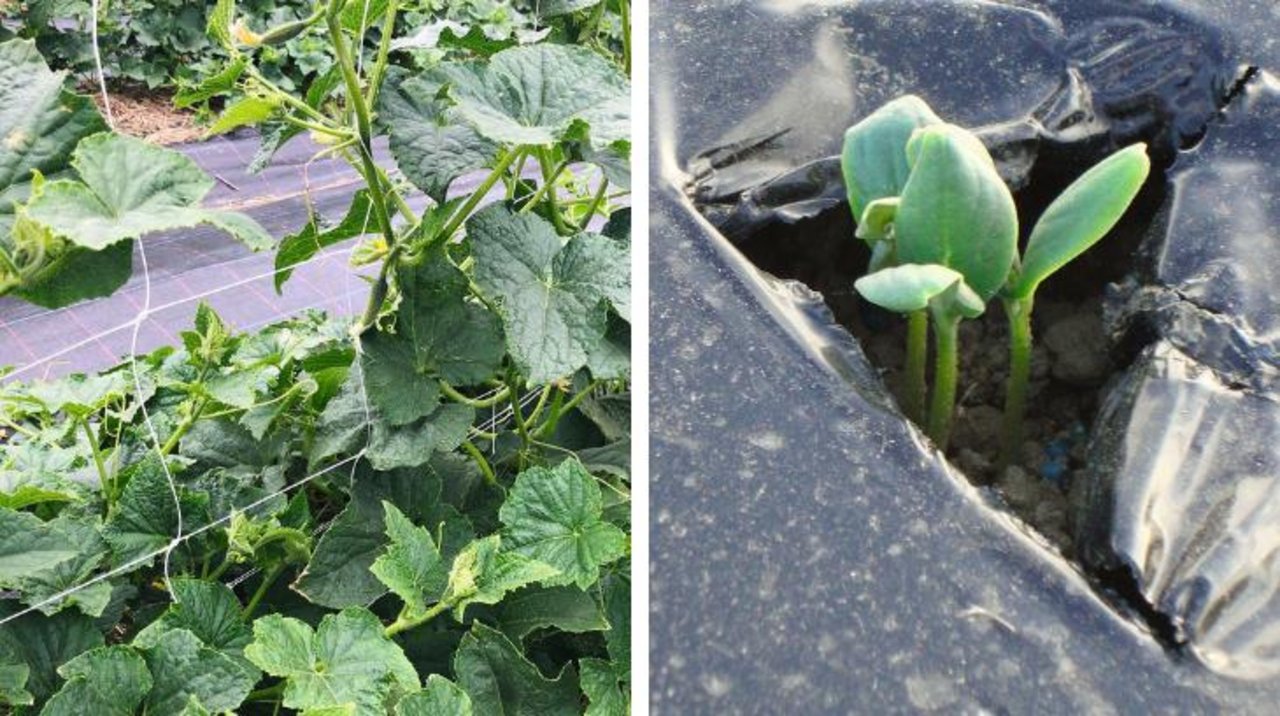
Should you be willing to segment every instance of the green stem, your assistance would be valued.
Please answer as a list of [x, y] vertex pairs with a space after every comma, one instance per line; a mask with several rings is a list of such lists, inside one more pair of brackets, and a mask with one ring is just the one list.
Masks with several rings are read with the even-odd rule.
[[607, 178], [602, 178], [601, 183], [583, 219], [583, 226], [587, 226], [592, 218], [599, 209], [605, 198], [607, 189], [609, 183]]
[[1010, 333], [1010, 370], [1007, 384], [1001, 448], [997, 475], [1001, 473], [1014, 462], [1022, 443], [1027, 391], [1029, 381], [1032, 343], [1031, 317], [1034, 299], [1032, 295], [1024, 299], [1006, 299], [1004, 303]]
[[[558, 233], [562, 235], [567, 235], [574, 232], [567, 225], [564, 218], [560, 213], [557, 203], [556, 191], [549, 191], [545, 195], [550, 215]], [[554, 168], [550, 165], [550, 155], [545, 147], [537, 147], [537, 154], [544, 178], [544, 186], [552, 184]]]
[[536, 423], [538, 419], [545, 407], [554, 387], [553, 384], [548, 383], [544, 388], [539, 399], [530, 415], [528, 419], [529, 423]]
[[98, 473], [103, 492], [107, 499], [108, 505], [114, 504], [115, 498], [113, 481], [110, 477], [102, 458], [99, 440], [86, 419], [82, 418], [78, 421], [88, 441], [96, 469]]
[[453, 235], [494, 185], [503, 176], [511, 165], [523, 152], [519, 150], [513, 150], [501, 159], [490, 174], [477, 188], [470, 196], [465, 204], [454, 214], [446, 225], [428, 245], [433, 244], [437, 241], [444, 241]]
[[284, 565], [276, 565], [269, 569], [264, 576], [262, 581], [246, 605], [242, 613], [242, 619], [247, 622], [251, 617], [254, 612], [269, 589], [284, 570]]
[[561, 417], [569, 413], [575, 408], [587, 397], [592, 394], [602, 381], [592, 381], [585, 389], [577, 393], [549, 418], [547, 422], [538, 429], [537, 434], [537, 438], [545, 438], [553, 433]]
[[376, 60], [370, 75], [368, 94], [366, 101], [367, 107], [376, 107], [381, 83], [388, 63], [388, 59], [398, 7], [398, 0], [392, 0], [388, 3], [384, 17]]
[[324, 115], [314, 108], [280, 88], [260, 73], [252, 63], [247, 63], [245, 69], [246, 73], [266, 90], [294, 109], [323, 124], [331, 121]]
[[924, 310], [912, 312], [909, 316], [905, 373], [906, 389], [904, 405], [908, 418], [919, 424], [924, 420], [927, 391], [926, 374], [928, 336], [928, 313]]
[[629, 77], [631, 74], [631, 34], [630, 11], [630, 0], [620, 0], [620, 6], [621, 26], [623, 49], [624, 70]]
[[940, 451], [945, 452], [948, 445], [955, 400], [958, 369], [958, 357], [957, 344], [959, 317], [934, 316], [934, 330], [936, 342], [936, 357], [934, 377], [934, 392], [929, 417], [928, 434]]
[[473, 398], [460, 392], [447, 382], [442, 380], [440, 384], [442, 393], [455, 402], [475, 408], [484, 408], [491, 407], [508, 399], [510, 388], [505, 388], [489, 398]]
[[361, 173], [368, 187], [371, 201], [380, 230], [384, 236], [389, 252], [370, 297], [361, 325], [360, 330], [368, 329], [375, 321], [387, 292], [389, 269], [395, 258], [396, 240], [386, 202], [379, 169], [374, 161], [371, 143], [372, 135], [370, 115], [342, 29], [339, 13], [331, 12], [326, 15], [326, 23], [336, 59], [343, 77], [348, 97], [354, 111], [359, 139], [359, 156], [363, 169]]
[[287, 114], [283, 119], [288, 123], [300, 128], [309, 130], [344, 140], [349, 139], [350, 135], [347, 131], [340, 129], [336, 129], [303, 119], [298, 118]]
[[161, 446], [160, 451], [161, 456], [166, 456], [172, 453], [173, 450], [177, 448], [180, 440], [195, 425], [209, 401], [201, 398], [195, 405], [190, 414], [181, 421], [165, 443]]
[[554, 191], [555, 183], [559, 176], [568, 166], [568, 162], [565, 161], [558, 164], [550, 174], [545, 177], [544, 182], [526, 202], [520, 210], [520, 213], [528, 213], [544, 198], [549, 191]]
[[521, 439], [523, 448], [527, 450], [532, 440], [521, 406], [521, 396], [517, 386], [513, 383], [509, 385], [510, 390], [509, 392], [510, 404], [513, 414], [513, 419], [517, 428], [517, 431]]
[[497, 478], [490, 464], [483, 454], [469, 439], [462, 443], [462, 448], [472, 459], [480, 469], [486, 482], [491, 486], [498, 487]]
[[420, 617], [408, 618], [402, 612], [395, 621], [384, 630], [384, 636], [390, 638], [400, 633], [420, 626], [430, 621], [450, 608], [451, 604], [442, 601], [425, 611]]

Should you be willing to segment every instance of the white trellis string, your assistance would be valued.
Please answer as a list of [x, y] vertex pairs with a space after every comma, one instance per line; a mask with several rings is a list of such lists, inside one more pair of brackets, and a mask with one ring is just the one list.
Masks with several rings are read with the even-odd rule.
[[[170, 559], [173, 549], [178, 545], [183, 534], [183, 513], [177, 487], [163, 451], [161, 442], [146, 406], [146, 400], [141, 400], [139, 404], [144, 423], [158, 458], [173, 500], [176, 517], [175, 536], [164, 552], [163, 565], [163, 574], [166, 588], [172, 593], [170, 578]], [[138, 396], [144, 395], [141, 375], [137, 363], [137, 345], [143, 322], [149, 318], [151, 305], [151, 282], [144, 238], [138, 237], [137, 244], [144, 281], [144, 293], [143, 306], [134, 322], [129, 355], [129, 361], [136, 391]]]
[[107, 90], [98, 36], [99, 24], [99, 0], [92, 0], [91, 15], [91, 41], [99, 87], [101, 93], [104, 111], [109, 126], [114, 130], [115, 123], [111, 107], [111, 101]]
[[[183, 535], [165, 546], [135, 558], [111, 570], [48, 597], [13, 614], [0, 619], [0, 627], [21, 617], [58, 602], [90, 586], [129, 572], [187, 541], [217, 527], [229, 522], [235, 513], [235, 511]], [[366, 452], [362, 450], [353, 455], [243, 506], [237, 512], [252, 510], [274, 499], [344, 466], [363, 458]]]

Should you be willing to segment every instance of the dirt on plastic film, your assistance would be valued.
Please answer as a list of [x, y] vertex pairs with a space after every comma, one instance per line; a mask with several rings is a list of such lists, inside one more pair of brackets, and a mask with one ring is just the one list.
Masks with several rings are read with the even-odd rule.
[[[1197, 247], [1196, 221], [1213, 221], [1203, 208], [1182, 211], [1181, 227], [1161, 223], [1183, 205], [1204, 206], [1188, 193], [1187, 150], [1213, 131], [1222, 107], [1244, 116], [1257, 111], [1255, 94], [1274, 78], [1232, 57], [1218, 33], [1177, 12], [1176, 3], [1142, 8], [1100, 2], [1051, 5], [1065, 25], [1066, 45], [1036, 41], [1030, 45], [1067, 47], [1065, 79], [1023, 120], [997, 121], [1000, 101], [985, 104], [982, 134], [1016, 189], [1025, 227], [1068, 180], [1109, 151], [1137, 139], [1149, 141], [1161, 169], [1178, 162], [1167, 187], [1159, 171], [1121, 229], [1083, 262], [1049, 281], [1037, 307], [1039, 400], [1033, 398], [1029, 444], [1022, 467], [999, 477], [989, 472], [995, 414], [1002, 403], [1003, 323], [998, 307], [965, 329], [964, 385], [951, 461], [980, 483], [997, 482], [1003, 500], [1068, 554], [1083, 559], [1102, 588], [1168, 647], [1187, 647], [1214, 670], [1246, 679], [1273, 676], [1275, 635], [1265, 625], [1276, 622], [1278, 582], [1264, 521], [1277, 480], [1276, 460], [1249, 456], [1258, 479], [1245, 479], [1217, 453], [1224, 445], [1192, 446], [1193, 463], [1205, 486], [1194, 498], [1164, 509], [1161, 523], [1133, 507], [1169, 491], [1158, 464], [1135, 472], [1145, 442], [1176, 455], [1184, 433], [1154, 430], [1143, 422], [1168, 416], [1150, 408], [1192, 374], [1201, 386], [1205, 375], [1226, 376], [1219, 387], [1230, 390], [1275, 373], [1275, 331], [1238, 331], [1230, 309], [1259, 303], [1259, 289], [1273, 285], [1265, 271], [1229, 268], [1242, 257], [1227, 250], [1206, 258]], [[820, 127], [842, 111], [841, 100], [820, 99], [789, 126], [776, 125], [780, 109], [798, 96], [788, 86], [687, 165], [701, 211], [763, 269], [819, 289], [842, 324], [852, 329], [891, 380], [903, 339], [858, 303], [849, 286], [865, 265], [839, 184], [838, 160], [820, 158], [840, 134]], [[921, 10], [919, 3], [852, 3], [817, 23], [814, 62], [789, 76], [798, 86], [831, 69], [830, 27], [856, 28], [858, 66], [877, 66], [875, 31], [895, 23], [879, 19]], [[1062, 28], [1013, 6], [995, 9], [975, 27], [963, 26], [969, 10], [963, 3], [940, 3], [917, 14], [926, 25], [952, 13], [980, 47], [983, 26], [1015, 27], [1030, 36]], [[1228, 429], [1220, 410], [1205, 409], [1189, 431], [1271, 436], [1280, 424], [1273, 406], [1252, 409]], [[1244, 235], [1273, 242], [1277, 216], [1273, 181], [1256, 177], [1227, 183], [1251, 193], [1253, 226]], [[1026, 70], [1020, 88], [1048, 86], [1040, 56], [1013, 49]], [[1240, 164], [1199, 147], [1193, 151], [1210, 175], [1239, 173]], [[1168, 531], [1195, 533], [1174, 545], [1212, 555], [1198, 560], [1166, 553]], [[880, 71], [867, 94], [893, 95], [896, 73]], [[1274, 125], [1245, 135], [1256, 149], [1276, 146]], [[1184, 349], [1210, 340], [1179, 363], [1159, 340], [1163, 333]], [[1123, 435], [1118, 446], [1087, 430], [1101, 406], [1106, 436]], [[938, 80], [934, 75], [909, 77], [911, 92]], [[1104, 293], [1128, 275], [1127, 290]], [[982, 75], [993, 85], [1005, 78], [999, 71]], [[1213, 290], [1224, 270], [1229, 290]], [[1198, 501], [1208, 506], [1199, 512], [1182, 508]], [[1221, 305], [1204, 308], [1206, 295]]]

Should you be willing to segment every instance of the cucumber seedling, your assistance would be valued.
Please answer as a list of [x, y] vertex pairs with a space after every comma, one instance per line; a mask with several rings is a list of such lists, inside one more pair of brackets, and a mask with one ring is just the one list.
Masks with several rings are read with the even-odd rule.
[[927, 421], [928, 435], [942, 451], [947, 447], [956, 391], [959, 320], [981, 315], [986, 303], [999, 295], [1007, 313], [1010, 333], [1010, 366], [1002, 440], [1001, 468], [1006, 467], [1021, 440], [1031, 351], [1031, 319], [1035, 290], [1046, 278], [1101, 239], [1115, 225], [1136, 196], [1150, 170], [1145, 145], [1137, 144], [1120, 151], [1093, 167], [1053, 202], [1032, 230], [1024, 256], [1018, 258], [1018, 220], [1014, 201], [985, 146], [970, 131], [942, 122], [919, 97], [906, 96], [889, 103], [845, 132], [841, 169], [859, 237], [872, 249], [867, 276], [854, 283], [857, 291], [873, 303], [908, 316], [904, 411], [917, 423], [923, 422], [928, 389], [925, 380], [929, 320], [933, 325], [936, 347], [933, 395]]

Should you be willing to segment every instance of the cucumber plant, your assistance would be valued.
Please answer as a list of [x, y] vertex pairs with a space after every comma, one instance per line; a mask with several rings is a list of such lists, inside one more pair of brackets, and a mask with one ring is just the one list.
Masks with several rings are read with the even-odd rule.
[[1133, 145], [1110, 156], [1084, 174], [1050, 205], [1030, 233], [1025, 254], [1018, 256], [1018, 221], [1013, 196], [1000, 178], [988, 151], [972, 133], [941, 121], [920, 98], [909, 96], [895, 100], [846, 131], [841, 163], [850, 205], [858, 225], [856, 236], [871, 245], [870, 273], [854, 286], [868, 301], [909, 316], [904, 409], [913, 420], [924, 421], [927, 321], [932, 316], [937, 349], [933, 399], [928, 416], [928, 433], [941, 450], [947, 447], [955, 393], [956, 327], [960, 319], [981, 314], [987, 302], [999, 296], [1009, 321], [1010, 366], [1002, 440], [1001, 468], [1006, 467], [1021, 441], [1031, 349], [1031, 316], [1035, 291], [1046, 278], [1108, 234], [1132, 202], [1150, 171], [1145, 145]]
[[[356, 240], [355, 260], [374, 267], [368, 304], [352, 319], [305, 315], [243, 335], [203, 304], [181, 342], [93, 375], [0, 384], [0, 707], [19, 713], [139, 712], [165, 714], [241, 711], [372, 714], [540, 712], [626, 714], [629, 707], [629, 219], [616, 204], [627, 186], [629, 84], [624, 56], [543, 41], [415, 71], [396, 66], [390, 31], [366, 43], [369, 22], [351, 22], [351, 3], [318, 3], [301, 27], [261, 28], [259, 37], [323, 38], [334, 69], [293, 94], [255, 65], [266, 43], [237, 41], [235, 3], [224, 0], [215, 7], [208, 33], [227, 53], [227, 62], [197, 88], [205, 97], [232, 97], [212, 131], [255, 125], [263, 131], [263, 163], [284, 143], [305, 134], [320, 140], [324, 154], [344, 158], [365, 181], [339, 222], [315, 216], [276, 247], [276, 289], [286, 291], [293, 271], [323, 248]], [[22, 210], [59, 240], [87, 226], [100, 243], [152, 227], [152, 215], [240, 228], [242, 223], [185, 203], [120, 202], [87, 161], [64, 160], [76, 173], [32, 187], [26, 204], [93, 195], [107, 211]], [[368, 4], [380, 28], [396, 28], [398, 2]], [[136, 167], [182, 177], [170, 163]], [[86, 278], [69, 272], [53, 283], [64, 286]], [[54, 141], [62, 130], [53, 126], [37, 141]], [[391, 163], [374, 143], [386, 136]]]

